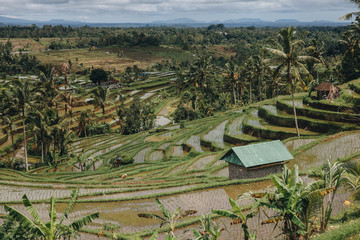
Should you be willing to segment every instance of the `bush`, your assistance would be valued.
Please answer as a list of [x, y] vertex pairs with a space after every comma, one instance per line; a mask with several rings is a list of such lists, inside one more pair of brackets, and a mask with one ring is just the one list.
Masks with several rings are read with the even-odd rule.
[[122, 157], [118, 156], [118, 157], [111, 159], [108, 163], [108, 164], [110, 167], [111, 168], [115, 168], [119, 167], [123, 165], [128, 165], [133, 163], [134, 161], [134, 159], [126, 156], [124, 157]]
[[102, 81], [103, 82], [107, 82], [108, 80], [108, 76], [107, 72], [103, 69], [102, 68], [99, 68], [92, 70], [90, 76], [90, 80], [95, 84], [100, 85]]

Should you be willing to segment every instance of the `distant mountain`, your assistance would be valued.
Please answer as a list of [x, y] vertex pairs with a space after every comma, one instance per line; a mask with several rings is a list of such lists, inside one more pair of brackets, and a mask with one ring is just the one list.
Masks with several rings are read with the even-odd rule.
[[205, 22], [197, 21], [193, 19], [189, 18], [180, 18], [165, 20], [149, 22], [150, 23], [92, 23], [59, 19], [54, 19], [47, 21], [40, 21], [20, 19], [4, 17], [0, 17], [0, 26], [7, 25], [20, 25], [22, 26], [35, 24], [39, 26], [48, 25], [60, 25], [77, 27], [86, 26], [84, 25], [99, 27], [121, 27], [125, 28], [130, 27], [162, 26], [185, 27], [206, 27], [212, 24], [223, 24], [227, 27], [248, 27], [252, 26], [257, 27], [276, 27], [299, 26], [341, 26], [348, 25], [350, 22], [334, 22], [330, 21], [320, 20], [309, 22], [302, 22], [295, 19], [281, 19], [274, 21], [268, 21], [257, 18], [249, 18], [231, 19], [223, 21], [215, 21]]
[[267, 22], [263, 20], [258, 18], [242, 18], [240, 19], [230, 19], [223, 22], [224, 24], [229, 23], [247, 23], [252, 22], [252, 23]]
[[63, 25], [68, 26], [66, 25], [75, 26], [82, 26], [88, 24], [83, 22], [77, 21], [72, 21], [60, 19], [54, 19], [47, 21], [43, 21], [29, 20], [12, 18], [4, 17], [0, 16], [0, 23], [6, 25], [30, 25], [35, 24], [39, 26], [48, 25]]
[[18, 24], [21, 25], [32, 24], [32, 21], [21, 19], [12, 18], [4, 17], [0, 16], [0, 23], [7, 25], [9, 24], [12, 25]]
[[156, 24], [186, 24], [201, 23], [201, 22], [194, 20], [190, 18], [178, 18], [169, 20], [154, 21], [149, 24], [153, 23]]
[[274, 22], [279, 23], [285, 23], [283, 22], [288, 23], [299, 23], [301, 22], [295, 19], [279, 19]]

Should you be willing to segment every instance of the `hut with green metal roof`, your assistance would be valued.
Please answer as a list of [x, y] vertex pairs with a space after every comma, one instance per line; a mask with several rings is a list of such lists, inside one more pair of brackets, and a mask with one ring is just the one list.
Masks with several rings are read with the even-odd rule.
[[229, 174], [229, 179], [261, 178], [270, 174], [281, 172], [284, 163], [289, 160], [293, 159], [293, 156], [291, 154], [280, 140], [265, 142], [261, 143], [243, 146], [233, 147], [223, 155], [220, 159], [228, 162]]

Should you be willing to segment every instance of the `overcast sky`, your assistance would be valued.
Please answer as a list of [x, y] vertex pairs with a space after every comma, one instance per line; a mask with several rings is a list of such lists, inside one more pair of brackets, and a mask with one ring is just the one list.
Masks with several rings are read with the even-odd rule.
[[178, 18], [190, 18], [200, 21], [222, 21], [230, 19], [249, 18], [259, 18], [265, 20], [290, 19], [296, 19], [302, 21], [325, 20], [338, 21], [338, 18], [349, 12], [358, 11], [355, 5], [348, 0], [0, 0], [0, 16], [11, 17], [33, 20], [43, 20], [58, 19], [73, 20], [89, 22], [105, 22], [109, 23], [132, 22], [149, 22], [159, 20], [164, 20]]

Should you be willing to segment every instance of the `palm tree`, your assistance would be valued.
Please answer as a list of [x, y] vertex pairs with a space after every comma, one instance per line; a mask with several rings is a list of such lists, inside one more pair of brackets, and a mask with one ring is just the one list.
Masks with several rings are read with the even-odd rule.
[[226, 75], [225, 79], [228, 81], [226, 83], [231, 86], [233, 94], [234, 104], [237, 105], [237, 85], [238, 85], [240, 69], [239, 66], [232, 61], [231, 61], [227, 63], [226, 62], [224, 70]]
[[29, 81], [26, 81], [14, 80], [10, 90], [11, 91], [11, 95], [16, 105], [21, 112], [23, 124], [23, 131], [24, 145], [25, 159], [26, 171], [28, 171], [28, 166], [27, 149], [26, 128], [25, 120], [27, 115], [27, 111], [33, 106], [34, 102], [34, 92]]
[[59, 91], [58, 90], [58, 86], [56, 85], [55, 68], [50, 64], [43, 64], [38, 66], [39, 72], [39, 80], [37, 84], [37, 88], [40, 93], [38, 97], [39, 98], [41, 102], [46, 103], [46, 106], [49, 107], [57, 106], [57, 100], [59, 99], [60, 95]]
[[[11, 137], [12, 146], [13, 152], [13, 158], [15, 158], [15, 151], [14, 138], [14, 134], [13, 130], [14, 126], [13, 117], [18, 114], [18, 111], [14, 102], [11, 97], [10, 93], [6, 91], [2, 91], [0, 95], [1, 102], [0, 103], [0, 117], [4, 123], [8, 126]], [[3, 130], [7, 133], [9, 131], [4, 128]]]
[[256, 203], [252, 205], [250, 210], [245, 214], [239, 205], [231, 198], [229, 198], [230, 205], [232, 206], [232, 210], [212, 210], [213, 213], [226, 217], [228, 217], [232, 219], [231, 225], [236, 224], [241, 224], [244, 234], [244, 239], [246, 240], [251, 239], [255, 240], [257, 235], [257, 234], [256, 230], [252, 235], [249, 231], [249, 228], [247, 224], [247, 221], [254, 216], [259, 213], [259, 208], [258, 203]]
[[290, 87], [291, 94], [293, 106], [294, 117], [296, 130], [298, 137], [300, 136], [297, 120], [295, 104], [294, 99], [295, 85], [297, 82], [305, 89], [307, 89], [301, 77], [300, 71], [302, 71], [306, 74], [312, 78], [312, 77], [306, 68], [300, 61], [314, 60], [314, 57], [304, 55], [300, 55], [303, 49], [304, 43], [302, 40], [295, 40], [295, 36], [296, 30], [294, 27], [288, 28], [280, 30], [279, 35], [279, 49], [267, 48], [265, 49], [276, 56], [275, 60], [279, 65], [274, 72], [274, 78], [277, 78], [279, 74], [281, 74], [284, 69], [286, 72], [286, 78], [287, 82]]
[[[355, 18], [358, 18], [360, 16], [360, 12], [353, 12], [349, 13], [339, 18], [339, 20], [349, 20], [353, 18], [351, 17], [355, 16]], [[354, 2], [360, 9], [360, 1], [358, 0], [351, 0], [349, 1]]]
[[88, 111], [82, 111], [79, 119], [78, 128], [78, 136], [82, 136], [87, 137], [87, 125], [90, 124], [90, 118], [88, 113], [86, 112]]
[[126, 115], [126, 109], [123, 103], [121, 103], [118, 107], [117, 111], [116, 111], [118, 118], [119, 119], [112, 118], [118, 123], [119, 127], [119, 132], [121, 135], [124, 131], [124, 122]]
[[191, 66], [189, 71], [188, 82], [189, 84], [194, 86], [195, 92], [195, 101], [194, 110], [196, 110], [197, 106], [199, 91], [205, 91], [205, 87], [206, 88], [210, 87], [214, 74], [214, 67], [212, 63], [211, 64], [212, 58], [213, 57], [200, 57], [195, 60]]
[[105, 121], [105, 106], [108, 95], [108, 89], [99, 86], [91, 91], [92, 94], [94, 107], [100, 107], [102, 110], [103, 118]]
[[50, 135], [51, 129], [45, 116], [41, 114], [38, 112], [30, 112], [28, 115], [27, 120], [31, 125], [33, 127], [33, 131], [35, 134], [39, 139], [41, 146], [41, 161], [43, 164], [44, 160], [44, 146], [47, 140], [47, 137]]
[[156, 198], [155, 201], [162, 213], [162, 216], [156, 215], [157, 214], [143, 213], [139, 213], [138, 216], [143, 218], [156, 219], [161, 220], [160, 229], [164, 224], [168, 224], [168, 227], [169, 225], [171, 231], [171, 235], [174, 236], [174, 233], [176, 225], [176, 220], [180, 219], [189, 215], [195, 214], [198, 211], [192, 210], [182, 211], [180, 207], [177, 208], [174, 212], [170, 212], [169, 210], [165, 208], [158, 198]]
[[50, 208], [49, 212], [50, 220], [49, 222], [45, 223], [41, 220], [40, 216], [31, 202], [25, 194], [22, 199], [24, 205], [27, 209], [29, 214], [32, 216], [33, 220], [32, 220], [25, 215], [16, 210], [9, 206], [5, 205], [4, 207], [6, 212], [18, 222], [22, 226], [27, 230], [36, 235], [46, 240], [54, 240], [59, 239], [62, 237], [68, 237], [68, 234], [75, 232], [81, 229], [81, 228], [99, 217], [99, 213], [96, 213], [86, 216], [67, 225], [63, 225], [63, 221], [68, 218], [70, 213], [74, 207], [77, 200], [78, 194], [78, 189], [74, 189], [71, 194], [71, 198], [68, 206], [65, 210], [64, 214], [57, 223], [57, 214], [55, 208], [55, 201], [54, 197], [50, 197]]
[[264, 82], [263, 80], [266, 74], [269, 70], [269, 66], [267, 64], [265, 59], [264, 58], [263, 54], [259, 55], [257, 55], [252, 57], [253, 61], [254, 75], [255, 79], [257, 79], [258, 90], [259, 100], [260, 102], [262, 99], [262, 89], [264, 88], [263, 84]]

